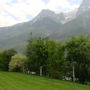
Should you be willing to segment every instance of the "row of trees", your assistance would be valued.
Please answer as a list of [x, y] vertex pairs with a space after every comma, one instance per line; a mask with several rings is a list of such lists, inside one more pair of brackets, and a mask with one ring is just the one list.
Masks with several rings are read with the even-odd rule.
[[42, 75], [45, 76], [53, 78], [61, 79], [70, 78], [74, 81], [77, 81], [81, 83], [90, 83], [90, 37], [88, 36], [81, 36], [79, 37], [74, 37], [69, 40], [68, 40], [65, 42], [61, 42], [50, 40], [47, 38], [31, 38], [28, 42], [26, 53], [25, 55], [19, 54], [14, 50], [8, 50], [1, 53], [0, 54], [0, 69], [3, 70], [16, 71], [21, 72], [25, 72], [29, 71], [36, 72], [36, 74], [42, 76]]
[[90, 36], [81, 36], [77, 37], [74, 37], [69, 40], [65, 41], [67, 42], [61, 42], [63, 43], [60, 42], [49, 40], [46, 38], [36, 38], [29, 40], [29, 42], [27, 48], [27, 56], [29, 60], [28, 64], [28, 68], [29, 70], [37, 72], [37, 74], [43, 75], [53, 78], [57, 78], [62, 79], [66, 77], [70, 78], [71, 77], [73, 81], [77, 81], [81, 83], [89, 83], [90, 81]]

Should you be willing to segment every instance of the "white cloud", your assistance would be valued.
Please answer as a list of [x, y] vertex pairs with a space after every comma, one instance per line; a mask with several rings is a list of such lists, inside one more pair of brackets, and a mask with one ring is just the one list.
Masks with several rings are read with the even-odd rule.
[[[80, 6], [78, 5], [71, 5], [69, 1], [67, 0], [50, 0], [50, 1], [47, 6], [47, 8], [56, 12], [60, 12], [61, 11], [65, 9], [72, 10]], [[64, 12], [65, 11], [63, 11], [63, 12]]]
[[59, 12], [65, 9], [66, 8], [68, 8], [68, 10], [72, 10], [80, 5], [74, 4], [76, 5], [71, 5], [69, 1], [68, 3], [68, 0], [49, 0], [49, 1], [46, 5], [43, 0], [17, 0], [16, 4], [15, 1], [16, 0], [11, 1], [13, 0], [0, 0], [0, 26], [6, 26], [11, 25], [22, 22], [30, 20], [26, 17], [29, 16], [29, 15], [33, 17], [34, 17], [43, 9], [48, 9], [52, 10], [56, 12]]

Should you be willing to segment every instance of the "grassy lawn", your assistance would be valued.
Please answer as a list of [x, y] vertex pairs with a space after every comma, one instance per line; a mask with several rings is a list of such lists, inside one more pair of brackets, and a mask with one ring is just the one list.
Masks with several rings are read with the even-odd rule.
[[0, 90], [90, 90], [90, 87], [88, 86], [78, 84], [74, 83], [67, 82], [53, 79], [50, 79], [42, 77], [30, 75], [28, 75], [20, 73], [5, 72], [0, 72]]

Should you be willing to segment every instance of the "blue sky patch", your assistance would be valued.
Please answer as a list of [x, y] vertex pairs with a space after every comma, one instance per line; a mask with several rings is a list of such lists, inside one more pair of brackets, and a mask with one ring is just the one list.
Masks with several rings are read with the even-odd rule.
[[71, 5], [79, 4], [83, 1], [81, 0], [67, 0], [71, 3]]
[[48, 4], [49, 0], [41, 0], [46, 4]]
[[11, 3], [17, 3], [19, 1], [17, 0], [11, 0]]

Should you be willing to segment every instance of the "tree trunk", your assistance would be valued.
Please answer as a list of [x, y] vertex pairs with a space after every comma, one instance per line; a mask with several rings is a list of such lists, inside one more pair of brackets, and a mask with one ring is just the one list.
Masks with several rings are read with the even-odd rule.
[[75, 70], [74, 61], [73, 63], [73, 67], [72, 65], [73, 70], [72, 74], [73, 72], [72, 78], [73, 76], [73, 82], [75, 82]]
[[42, 76], [42, 66], [40, 66], [40, 76]]

